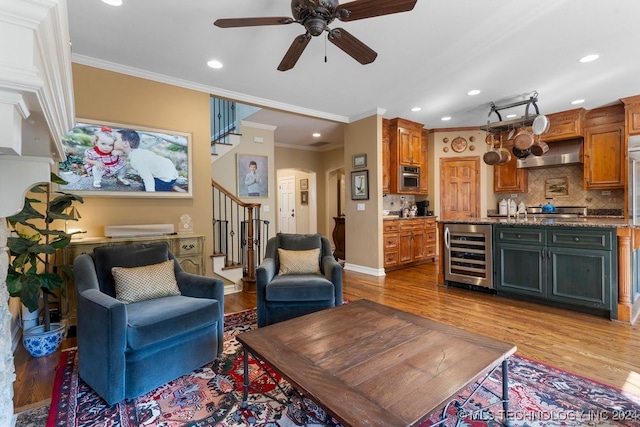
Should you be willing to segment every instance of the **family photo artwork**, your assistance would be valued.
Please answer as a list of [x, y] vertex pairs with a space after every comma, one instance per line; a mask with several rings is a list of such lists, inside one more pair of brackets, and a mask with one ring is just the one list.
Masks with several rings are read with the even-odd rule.
[[238, 192], [238, 197], [268, 197], [268, 160], [267, 156], [237, 154]]
[[185, 133], [129, 126], [120, 124], [79, 119], [75, 127], [62, 138], [63, 145], [67, 159], [59, 164], [59, 176], [68, 183], [59, 186], [59, 190], [68, 191], [85, 195], [143, 197], [192, 197], [191, 136]]

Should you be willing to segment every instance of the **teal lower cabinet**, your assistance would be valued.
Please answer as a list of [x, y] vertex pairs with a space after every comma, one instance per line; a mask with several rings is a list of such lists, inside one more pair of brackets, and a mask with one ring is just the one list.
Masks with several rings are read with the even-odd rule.
[[496, 225], [494, 229], [494, 287], [499, 294], [510, 295], [571, 309], [609, 316], [613, 318], [617, 318], [617, 254], [615, 229], [596, 228], [521, 226]]

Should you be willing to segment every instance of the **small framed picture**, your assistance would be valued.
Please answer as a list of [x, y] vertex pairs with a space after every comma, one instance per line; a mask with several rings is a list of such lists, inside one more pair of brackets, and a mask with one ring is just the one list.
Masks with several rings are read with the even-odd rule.
[[362, 171], [355, 171], [351, 172], [351, 200], [369, 200], [368, 172], [368, 170]]
[[308, 179], [300, 179], [300, 190], [308, 190]]
[[308, 191], [301, 191], [301, 205], [308, 205]]
[[353, 167], [354, 169], [365, 168], [367, 165], [367, 155], [365, 154], [360, 154], [358, 155], [354, 155], [353, 158]]
[[547, 178], [545, 181], [545, 198], [563, 196], [568, 196], [569, 192], [568, 177], [557, 177], [555, 178]]

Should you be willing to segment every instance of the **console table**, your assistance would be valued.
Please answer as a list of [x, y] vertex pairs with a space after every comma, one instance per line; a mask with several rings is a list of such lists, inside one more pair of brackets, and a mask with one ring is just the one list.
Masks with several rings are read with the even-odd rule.
[[342, 259], [342, 260], [346, 259], [345, 256], [345, 219], [344, 215], [339, 217], [334, 217], [335, 225], [332, 235], [335, 247], [333, 255], [336, 260]]
[[[204, 235], [192, 234], [178, 234], [174, 235], [114, 238], [104, 237], [86, 238], [74, 240], [61, 251], [62, 264], [72, 267], [74, 259], [80, 254], [92, 253], [94, 248], [100, 246], [108, 246], [117, 244], [167, 242], [171, 251], [185, 271], [193, 274], [204, 275], [205, 271], [204, 246]], [[67, 323], [67, 327], [76, 325], [77, 316], [76, 311], [76, 295], [75, 284], [72, 278], [65, 278], [64, 283], [65, 288], [60, 298], [61, 302], [61, 314]]]

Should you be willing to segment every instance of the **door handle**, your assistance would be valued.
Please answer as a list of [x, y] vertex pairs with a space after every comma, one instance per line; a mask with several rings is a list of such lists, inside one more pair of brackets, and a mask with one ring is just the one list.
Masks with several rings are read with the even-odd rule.
[[291, 213], [291, 217], [295, 217], [294, 210], [292, 209]]
[[448, 227], [445, 227], [444, 232], [444, 243], [445, 245], [448, 250], [450, 249], [450, 231]]

